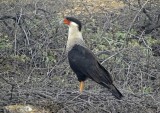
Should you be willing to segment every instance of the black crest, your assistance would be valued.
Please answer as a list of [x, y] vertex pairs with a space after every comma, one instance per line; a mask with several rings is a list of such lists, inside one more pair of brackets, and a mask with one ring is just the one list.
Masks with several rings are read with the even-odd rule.
[[77, 24], [78, 24], [79, 31], [81, 31], [81, 26], [82, 28], [81, 22], [77, 19], [73, 17], [66, 17], [67, 20], [74, 22]]

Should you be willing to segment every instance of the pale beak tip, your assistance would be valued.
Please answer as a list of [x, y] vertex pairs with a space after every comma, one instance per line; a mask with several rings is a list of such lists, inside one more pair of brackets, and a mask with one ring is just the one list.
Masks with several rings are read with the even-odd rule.
[[59, 24], [63, 24], [63, 20], [61, 20], [60, 19]]

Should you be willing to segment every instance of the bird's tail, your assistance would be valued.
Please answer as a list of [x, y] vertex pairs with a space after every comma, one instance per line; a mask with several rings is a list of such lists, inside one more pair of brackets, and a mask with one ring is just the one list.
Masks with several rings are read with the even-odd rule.
[[120, 100], [123, 96], [119, 90], [112, 84], [109, 89], [110, 89], [111, 93], [118, 99]]

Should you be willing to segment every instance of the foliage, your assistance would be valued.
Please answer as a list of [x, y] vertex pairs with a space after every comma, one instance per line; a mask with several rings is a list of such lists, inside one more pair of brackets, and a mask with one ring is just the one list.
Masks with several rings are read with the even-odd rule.
[[8, 36], [6, 35], [4, 36], [0, 36], [0, 50], [7, 49], [11, 49], [12, 47], [12, 45], [10, 41], [9, 40]]

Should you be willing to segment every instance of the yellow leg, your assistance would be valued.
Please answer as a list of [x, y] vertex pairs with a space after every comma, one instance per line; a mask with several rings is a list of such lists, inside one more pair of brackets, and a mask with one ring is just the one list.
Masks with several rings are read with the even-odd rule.
[[80, 84], [80, 92], [81, 94], [84, 88], [84, 81], [81, 81]]

